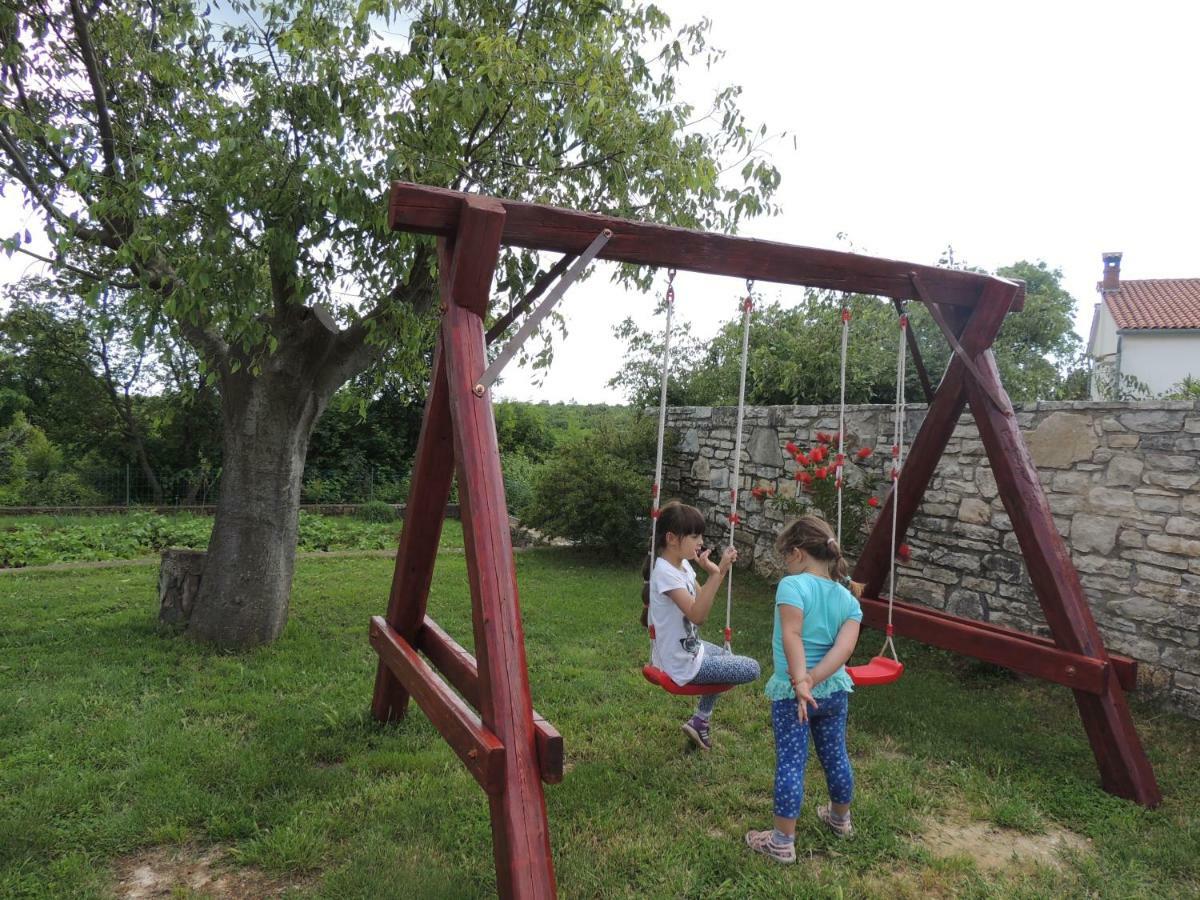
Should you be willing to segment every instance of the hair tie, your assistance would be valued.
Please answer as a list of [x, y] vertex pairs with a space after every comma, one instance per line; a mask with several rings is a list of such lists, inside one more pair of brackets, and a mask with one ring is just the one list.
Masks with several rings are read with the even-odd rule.
[[829, 537], [826, 542], [827, 546], [832, 547], [830, 548], [836, 547], [836, 539], [833, 537]]

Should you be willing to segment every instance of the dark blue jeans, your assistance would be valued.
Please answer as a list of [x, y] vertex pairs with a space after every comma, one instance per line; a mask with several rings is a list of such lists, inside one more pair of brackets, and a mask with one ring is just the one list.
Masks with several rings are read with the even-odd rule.
[[846, 747], [846, 730], [848, 714], [848, 693], [843, 690], [817, 701], [819, 707], [809, 710], [809, 722], [798, 721], [798, 701], [794, 699], [772, 701], [772, 718], [777, 756], [774, 795], [774, 814], [782, 818], [797, 819], [803, 800], [810, 731], [822, 767], [825, 773], [831, 799], [834, 803], [848, 804], [853, 796], [854, 778]]

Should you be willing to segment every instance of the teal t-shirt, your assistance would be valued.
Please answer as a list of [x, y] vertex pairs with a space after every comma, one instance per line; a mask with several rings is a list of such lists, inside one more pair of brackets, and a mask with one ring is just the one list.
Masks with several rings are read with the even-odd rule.
[[[774, 617], [773, 652], [775, 670], [765, 687], [766, 696], [773, 700], [795, 699], [795, 694], [790, 681], [781, 631], [779, 605], [798, 607], [804, 614], [802, 633], [806, 663], [810, 671], [829, 652], [842, 625], [848, 620], [863, 621], [860, 603], [849, 590], [832, 580], [805, 573], [784, 577], [777, 587]], [[813, 688], [814, 698], [825, 698], [838, 691], [852, 692], [853, 684], [844, 666], [827, 679]]]

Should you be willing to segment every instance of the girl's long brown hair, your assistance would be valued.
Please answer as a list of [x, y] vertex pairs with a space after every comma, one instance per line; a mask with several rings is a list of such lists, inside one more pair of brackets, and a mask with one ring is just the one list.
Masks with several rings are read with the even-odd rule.
[[775, 543], [775, 549], [782, 557], [796, 548], [802, 549], [811, 556], [828, 564], [830, 577], [838, 581], [844, 581], [849, 576], [849, 566], [843, 555], [832, 529], [826, 521], [814, 515], [805, 515], [789, 523], [778, 536]]
[[658, 557], [666, 545], [667, 534], [672, 533], [678, 536], [703, 534], [705, 530], [705, 521], [702, 513], [694, 507], [673, 499], [662, 506], [659, 511], [655, 535], [655, 546], [652, 554], [648, 554], [642, 568], [643, 585], [642, 592], [643, 609], [641, 615], [641, 625], [648, 628], [648, 613], [650, 597], [649, 583], [652, 560]]

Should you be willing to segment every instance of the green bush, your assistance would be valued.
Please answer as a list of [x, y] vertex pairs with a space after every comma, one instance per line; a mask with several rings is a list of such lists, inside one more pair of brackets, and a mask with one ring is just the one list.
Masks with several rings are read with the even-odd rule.
[[558, 447], [536, 473], [532, 497], [523, 517], [526, 523], [551, 535], [624, 555], [639, 554], [648, 533], [648, 512], [655, 447], [655, 423], [643, 418], [621, 428], [605, 425], [590, 434], [572, 438]]
[[397, 518], [397, 512], [392, 504], [382, 500], [374, 500], [358, 505], [354, 513], [355, 518], [369, 522], [391, 522]]
[[503, 477], [508, 511], [519, 518], [523, 518], [534, 496], [534, 481], [537, 476], [538, 466], [532, 462], [522, 453], [502, 454]]

